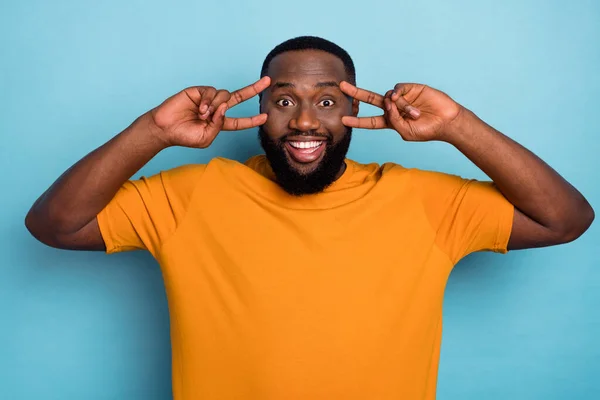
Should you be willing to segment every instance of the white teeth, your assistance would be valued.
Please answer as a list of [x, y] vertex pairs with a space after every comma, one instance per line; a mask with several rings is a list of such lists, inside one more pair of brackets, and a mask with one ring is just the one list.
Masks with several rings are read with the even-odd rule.
[[311, 148], [315, 148], [322, 144], [322, 141], [311, 141], [307, 142], [299, 141], [289, 141], [290, 145], [296, 148], [305, 149]]

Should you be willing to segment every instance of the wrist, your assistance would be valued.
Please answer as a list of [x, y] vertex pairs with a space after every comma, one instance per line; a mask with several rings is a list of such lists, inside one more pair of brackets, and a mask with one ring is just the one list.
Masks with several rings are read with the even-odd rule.
[[155, 122], [153, 114], [153, 109], [140, 116], [136, 122], [138, 125], [141, 132], [143, 132], [144, 137], [150, 140], [152, 146], [156, 148], [158, 152], [159, 151], [167, 148], [173, 146], [169, 142], [165, 133]]
[[474, 127], [477, 123], [478, 119], [474, 113], [465, 107], [460, 106], [459, 112], [453, 120], [447, 124], [440, 140], [456, 146], [462, 141], [463, 141], [474, 131]]

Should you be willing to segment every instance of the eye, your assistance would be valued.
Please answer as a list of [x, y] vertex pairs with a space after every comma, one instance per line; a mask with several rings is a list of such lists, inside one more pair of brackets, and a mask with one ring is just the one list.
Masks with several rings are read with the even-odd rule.
[[323, 100], [318, 104], [321, 106], [327, 108], [331, 107], [336, 103], [332, 100], [326, 99], [327, 100]]
[[276, 104], [281, 107], [289, 107], [293, 105], [292, 101], [288, 99], [281, 99], [277, 101]]

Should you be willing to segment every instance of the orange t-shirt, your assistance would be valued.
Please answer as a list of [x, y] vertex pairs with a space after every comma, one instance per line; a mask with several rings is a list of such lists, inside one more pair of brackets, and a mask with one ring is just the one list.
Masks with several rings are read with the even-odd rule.
[[442, 330], [442, 307], [444, 290], [451, 268], [465, 255], [482, 249], [505, 253], [512, 226], [514, 208], [491, 183], [467, 180], [451, 175], [406, 168], [392, 163], [363, 165], [348, 159], [345, 173], [322, 193], [300, 197], [289, 196], [274, 182], [272, 172], [264, 156], [253, 157], [244, 164], [218, 157], [205, 165], [188, 165], [126, 183], [106, 208], [97, 217], [108, 253], [137, 249], [149, 249], [162, 268], [170, 311], [174, 399], [249, 399], [435, 399], [435, 395]]

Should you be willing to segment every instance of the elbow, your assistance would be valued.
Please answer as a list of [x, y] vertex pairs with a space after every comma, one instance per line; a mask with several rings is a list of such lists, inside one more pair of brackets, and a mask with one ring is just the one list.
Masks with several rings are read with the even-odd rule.
[[25, 226], [28, 231], [35, 239], [44, 244], [51, 247], [58, 248], [58, 244], [56, 236], [53, 231], [49, 228], [48, 224], [45, 224], [40, 218], [36, 216], [33, 207], [27, 214], [24, 221]]
[[560, 243], [566, 243], [574, 241], [584, 234], [589, 229], [595, 218], [595, 212], [589, 203], [584, 199], [584, 204], [577, 208], [576, 212], [570, 214], [567, 223], [568, 228], [564, 229], [560, 236]]
[[26, 215], [25, 218], [24, 223], [26, 228], [32, 236], [38, 239], [38, 232], [37, 234], [35, 219], [33, 213], [33, 209], [30, 209]]
[[44, 229], [41, 229], [41, 225], [35, 216], [34, 212], [32, 207], [27, 214], [24, 221], [25, 226], [29, 233], [36, 239], [44, 244], [48, 244], [48, 235], [44, 233]]

